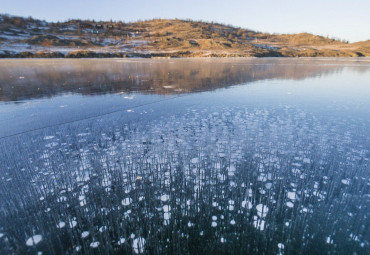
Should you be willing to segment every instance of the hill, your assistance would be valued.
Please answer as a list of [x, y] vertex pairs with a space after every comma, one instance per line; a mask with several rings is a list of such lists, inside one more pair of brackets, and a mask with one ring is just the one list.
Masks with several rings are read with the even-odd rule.
[[136, 57], [264, 57], [268, 56], [309, 57], [323, 56], [328, 57], [351, 57], [370, 56], [370, 41], [351, 43], [308, 33], [292, 34], [270, 34], [222, 24], [188, 20], [179, 20], [157, 19], [130, 23], [107, 21], [81, 20], [71, 20], [64, 22], [47, 22], [31, 18], [27, 18], [5, 15], [0, 15], [0, 57]]

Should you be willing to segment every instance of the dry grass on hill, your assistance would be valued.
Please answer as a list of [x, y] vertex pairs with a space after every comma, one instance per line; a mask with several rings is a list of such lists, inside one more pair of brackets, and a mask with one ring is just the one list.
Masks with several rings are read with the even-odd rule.
[[[1, 15], [3, 21], [0, 25], [0, 48], [8, 42], [1, 34], [13, 34], [14, 36], [28, 34], [29, 39], [20, 39], [16, 42], [26, 43], [30, 45], [44, 47], [51, 52], [53, 47], [63, 47], [76, 53], [65, 55], [88, 57], [104, 52], [103, 56], [143, 56], [202, 57], [251, 56], [261, 57], [266, 56], [309, 57], [321, 56], [334, 57], [338, 56], [345, 57], [370, 56], [370, 41], [360, 42], [351, 44], [347, 42], [307, 33], [293, 34], [270, 34], [221, 24], [187, 20], [179, 20], [157, 19], [127, 23], [109, 21], [105, 22], [86, 20], [72, 20], [60, 23], [48, 23], [29, 18], [11, 17]], [[81, 55], [75, 52], [81, 50]]]

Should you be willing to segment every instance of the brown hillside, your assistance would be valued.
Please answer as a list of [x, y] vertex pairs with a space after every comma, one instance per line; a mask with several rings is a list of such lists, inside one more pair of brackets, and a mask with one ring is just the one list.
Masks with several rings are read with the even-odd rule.
[[[306, 33], [294, 34], [268, 34], [222, 24], [188, 20], [168, 19], [158, 19], [128, 23], [111, 21], [107, 22], [88, 20], [70, 20], [66, 22], [50, 23], [34, 19], [0, 15], [3, 22], [0, 23], [0, 57], [32, 57], [39, 56], [38, 52], [43, 52], [44, 56], [49, 52], [60, 52], [58, 56], [75, 57], [107, 57], [111, 56], [120, 57], [140, 56], [151, 57], [215, 57], [238, 56], [275, 56], [304, 57], [324, 56], [333, 57], [337, 56], [346, 57], [370, 56], [369, 41], [351, 44], [338, 40]], [[19, 49], [19, 43], [29, 45], [26, 49]]]

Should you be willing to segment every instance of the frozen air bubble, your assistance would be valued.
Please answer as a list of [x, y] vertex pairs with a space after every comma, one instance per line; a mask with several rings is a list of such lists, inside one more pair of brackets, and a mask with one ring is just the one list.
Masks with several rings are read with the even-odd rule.
[[42, 236], [40, 235], [35, 235], [33, 236], [28, 239], [27, 238], [26, 245], [28, 246], [32, 246], [36, 245], [42, 240]]
[[170, 219], [171, 213], [165, 212], [164, 215], [164, 220], [169, 220]]
[[145, 252], [144, 251], [144, 248], [146, 240], [144, 238], [140, 237], [139, 237], [133, 240], [133, 247], [134, 251], [136, 254], [141, 253]]
[[164, 205], [163, 208], [164, 213], [165, 212], [169, 212], [171, 209], [172, 208], [168, 205]]
[[254, 220], [254, 224], [253, 222], [255, 228], [260, 230], [263, 231], [265, 227], [265, 221], [263, 220]]
[[199, 162], [199, 158], [194, 158], [192, 159], [191, 160], [192, 165], [193, 164], [197, 164]]
[[252, 209], [253, 205], [251, 202], [247, 201], [242, 201], [242, 204], [241, 205], [243, 208]]
[[289, 208], [293, 208], [294, 204], [293, 203], [289, 201], [289, 202], [286, 203], [286, 204]]
[[84, 231], [83, 233], [82, 231], [81, 238], [85, 238], [89, 236], [89, 231]]
[[118, 245], [121, 245], [125, 243], [126, 239], [124, 238], [120, 238], [119, 242], [118, 240]]
[[98, 241], [94, 242], [91, 242], [90, 245], [91, 248], [97, 248], [99, 246], [100, 242]]
[[70, 228], [74, 228], [77, 224], [77, 221], [73, 220], [69, 222], [69, 224]]
[[331, 236], [328, 236], [326, 239], [326, 243], [329, 244], [333, 244], [333, 239], [331, 239]]
[[169, 196], [166, 194], [161, 196], [161, 201], [165, 202], [169, 200]]
[[260, 204], [259, 203], [256, 207], [258, 216], [262, 218], [266, 217], [269, 209], [266, 205]]
[[57, 228], [61, 228], [60, 229], [65, 227], [65, 222], [62, 221], [57, 224]]
[[289, 199], [294, 201], [296, 198], [296, 193], [294, 192], [287, 192], [287, 196]]
[[126, 198], [122, 200], [122, 204], [123, 206], [127, 206], [131, 204], [132, 200], [131, 198]]
[[280, 249], [284, 249], [285, 248], [284, 244], [280, 243], [278, 243], [278, 248]]
[[349, 185], [350, 181], [349, 179], [343, 179], [341, 180], [342, 184], [347, 185]]

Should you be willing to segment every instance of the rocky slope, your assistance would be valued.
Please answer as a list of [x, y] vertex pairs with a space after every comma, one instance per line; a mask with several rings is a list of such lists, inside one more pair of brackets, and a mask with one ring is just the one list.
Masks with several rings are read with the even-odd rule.
[[221, 24], [187, 20], [172, 20], [160, 19], [130, 23], [108, 21], [110, 22], [105, 22], [89, 20], [71, 20], [64, 22], [52, 23], [30, 18], [25, 18], [6, 15], [0, 15], [0, 57], [67, 57], [71, 58], [90, 57], [286, 57], [355, 57], [370, 56], [370, 41], [352, 43], [307, 33], [293, 34], [270, 34]]

